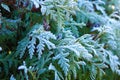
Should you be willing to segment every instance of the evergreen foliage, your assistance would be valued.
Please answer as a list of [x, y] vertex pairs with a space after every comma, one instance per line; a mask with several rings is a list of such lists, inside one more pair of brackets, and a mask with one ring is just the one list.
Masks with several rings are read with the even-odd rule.
[[[1, 14], [0, 37], [0, 79], [3, 80], [118, 80], [120, 77], [120, 53], [119, 55], [120, 47], [120, 17], [119, 10], [120, 6], [118, 4], [120, 1], [118, 0], [110, 0], [110, 4], [108, 0], [18, 0], [8, 1], [0, 1]], [[109, 12], [109, 9], [112, 9], [112, 11]], [[108, 4], [108, 6], [105, 5]]]

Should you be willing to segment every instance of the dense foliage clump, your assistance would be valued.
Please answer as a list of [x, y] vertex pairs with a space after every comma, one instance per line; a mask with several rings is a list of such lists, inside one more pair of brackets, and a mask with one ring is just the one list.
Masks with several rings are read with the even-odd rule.
[[119, 11], [120, 5], [119, 7], [120, 1], [118, 0], [0, 0], [0, 7], [1, 11], [0, 16], [0, 79], [3, 80], [118, 80], [120, 77], [120, 19], [120, 15]]

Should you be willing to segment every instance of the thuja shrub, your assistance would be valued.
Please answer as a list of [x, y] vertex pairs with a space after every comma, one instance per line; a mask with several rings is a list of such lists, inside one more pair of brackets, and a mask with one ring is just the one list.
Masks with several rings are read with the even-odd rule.
[[[1, 15], [0, 20], [1, 18], [0, 24], [1, 22], [0, 29], [0, 79], [3, 80], [118, 80], [120, 77], [120, 57], [119, 53], [120, 49], [120, 29], [119, 24], [120, 26], [119, 19], [119, 6], [116, 5], [119, 3], [119, 0], [113, 1], [111, 0], [111, 4], [110, 2], [109, 5], [107, 0], [9, 0], [0, 0]], [[108, 8], [113, 10], [109, 12]]]

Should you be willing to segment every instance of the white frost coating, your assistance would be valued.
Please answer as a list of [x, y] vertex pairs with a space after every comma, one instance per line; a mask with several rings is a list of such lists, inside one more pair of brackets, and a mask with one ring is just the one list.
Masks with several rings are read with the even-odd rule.
[[19, 70], [24, 70], [24, 73], [26, 73], [26, 75], [28, 70], [25, 63], [25, 61], [23, 61], [23, 65], [19, 66], [18, 69]]
[[34, 4], [36, 8], [39, 8], [39, 5], [40, 1], [38, 0], [31, 0]]
[[0, 47], [0, 51], [2, 51], [2, 47]]

